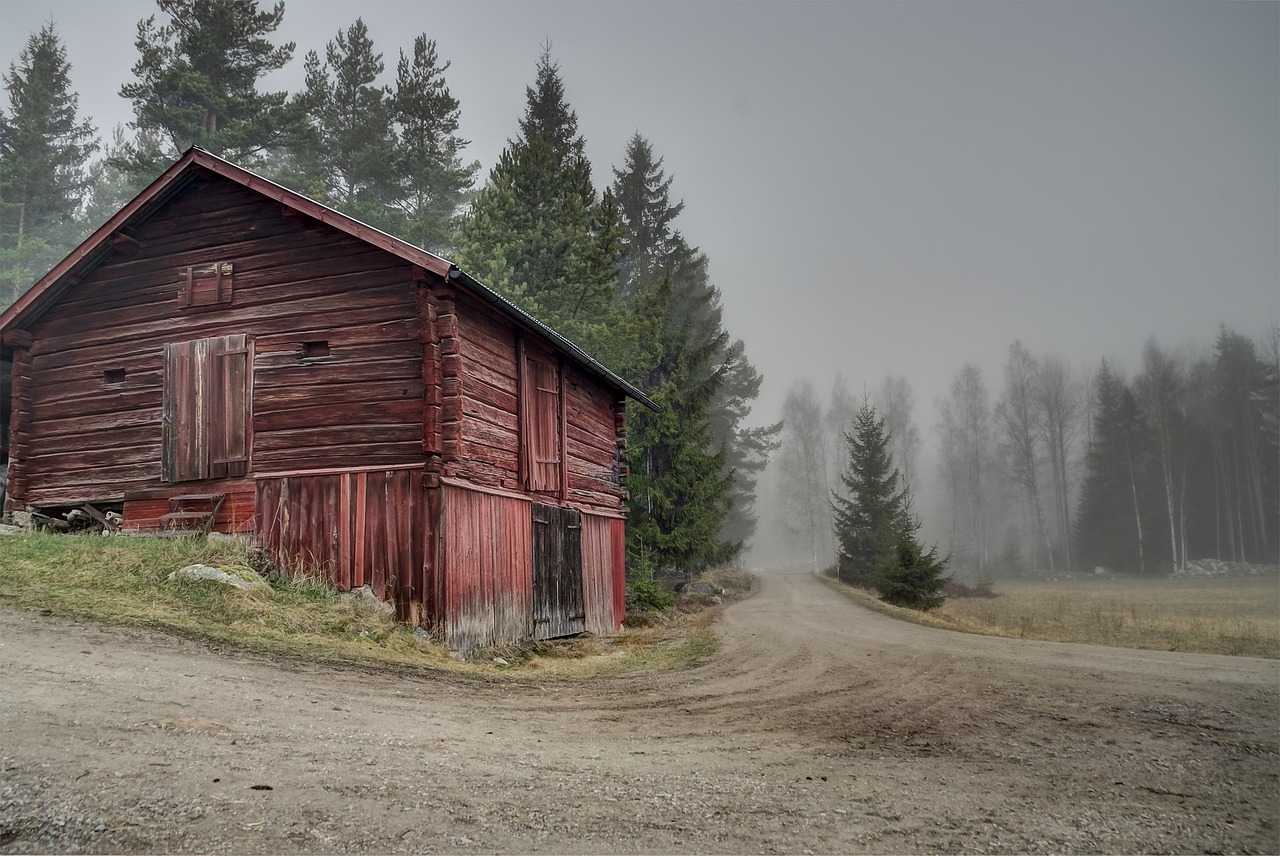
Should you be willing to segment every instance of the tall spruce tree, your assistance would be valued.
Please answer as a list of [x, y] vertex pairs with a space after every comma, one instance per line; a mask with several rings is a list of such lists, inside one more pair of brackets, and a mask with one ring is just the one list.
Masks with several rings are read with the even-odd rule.
[[732, 476], [726, 473], [724, 451], [714, 452], [706, 409], [723, 376], [710, 366], [721, 342], [715, 340], [667, 353], [659, 331], [668, 324], [671, 304], [671, 280], [669, 276], [637, 296], [635, 315], [639, 326], [649, 333], [653, 350], [643, 385], [661, 409], [656, 413], [634, 406], [629, 421], [633, 442], [629, 451], [631, 500], [627, 528], [628, 558], [632, 577], [644, 578], [659, 570], [693, 573], [734, 556], [742, 545], [724, 543], [719, 536], [730, 505], [728, 491]]
[[897, 541], [900, 533], [911, 520], [906, 489], [888, 451], [889, 439], [883, 421], [870, 404], [864, 404], [855, 418], [852, 432], [846, 434], [847, 465], [841, 477], [842, 493], [833, 491], [832, 506], [833, 523], [838, 546], [838, 565], [841, 579], [856, 585], [873, 585], [880, 570], [882, 557]]
[[[257, 85], [264, 76], [285, 66], [293, 56], [294, 42], [276, 46], [270, 39], [283, 20], [284, 2], [278, 2], [268, 10], [260, 10], [258, 0], [157, 0], [157, 5], [169, 20], [159, 26], [154, 15], [138, 22], [136, 46], [140, 56], [132, 69], [137, 81], [123, 85], [119, 93], [134, 104], [134, 129], [153, 132], [165, 139], [164, 157], [171, 158], [193, 144], [243, 163], [285, 143], [297, 114], [290, 108], [286, 92], [260, 92]], [[137, 147], [119, 161], [123, 167], [154, 175], [159, 165], [151, 160], [156, 153]]]
[[97, 134], [91, 122], [78, 116], [78, 94], [70, 88], [70, 64], [63, 44], [51, 22], [29, 36], [25, 48], [3, 77], [10, 110], [0, 112], [0, 308], [7, 306], [75, 244], [84, 229], [77, 215], [88, 191], [87, 161], [98, 148]]
[[1222, 557], [1238, 561], [1275, 563], [1280, 556], [1280, 536], [1278, 519], [1280, 498], [1280, 455], [1275, 436], [1278, 391], [1274, 383], [1274, 371], [1260, 357], [1252, 340], [1224, 327], [1215, 341], [1211, 376], [1213, 412], [1209, 425], [1213, 462], [1220, 497], [1218, 508], [1220, 539], [1227, 543]]
[[[724, 457], [723, 477], [728, 479], [728, 509], [720, 536], [734, 555], [754, 532], [756, 521], [754, 510], [756, 480], [778, 442], [781, 424], [747, 428], [746, 423], [763, 379], [747, 357], [743, 341], [731, 339], [724, 327], [720, 290], [710, 281], [707, 256], [688, 244], [674, 224], [684, 207], [683, 201], [672, 201], [670, 191], [674, 177], [667, 176], [649, 141], [636, 132], [628, 143], [623, 169], [615, 169], [613, 190], [623, 225], [623, 253], [619, 263], [618, 294], [628, 304], [662, 278], [670, 277], [672, 294], [662, 334], [663, 351], [670, 357], [688, 350], [698, 351], [713, 346], [700, 371], [720, 376], [713, 394], [705, 404], [711, 439], [710, 450]], [[694, 375], [689, 379], [691, 387], [700, 387], [705, 378]]]
[[469, 196], [480, 162], [463, 163], [462, 151], [470, 143], [458, 136], [460, 104], [451, 94], [443, 76], [451, 64], [439, 60], [435, 41], [423, 34], [415, 39], [411, 56], [401, 52], [397, 68], [396, 88], [391, 103], [393, 120], [399, 134], [395, 161], [399, 180], [394, 200], [403, 221], [397, 231], [409, 241], [433, 252], [445, 253], [449, 250], [459, 211]]
[[477, 195], [457, 237], [456, 261], [470, 273], [610, 365], [622, 366], [636, 348], [615, 290], [621, 230], [611, 192], [596, 196], [584, 142], [577, 129], [577, 117], [566, 101], [559, 69], [545, 48], [537, 64], [535, 84], [526, 89], [527, 102], [518, 137], [508, 142], [485, 186]]
[[1076, 522], [1077, 553], [1085, 567], [1100, 566], [1127, 572], [1145, 573], [1146, 567], [1144, 540], [1144, 509], [1145, 481], [1142, 460], [1146, 447], [1140, 413], [1134, 393], [1104, 360], [1096, 375], [1093, 429], [1085, 460], [1085, 470]]

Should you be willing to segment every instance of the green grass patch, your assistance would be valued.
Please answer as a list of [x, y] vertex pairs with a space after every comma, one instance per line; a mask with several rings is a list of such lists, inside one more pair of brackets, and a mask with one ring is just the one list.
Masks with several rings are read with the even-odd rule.
[[901, 609], [882, 603], [873, 593], [825, 581], [851, 600], [879, 612], [927, 626], [986, 635], [1145, 649], [1280, 658], [1280, 574], [1252, 577], [1133, 580], [1109, 579], [1045, 582], [1039, 581], [997, 581], [993, 598], [951, 598], [940, 608], [927, 613]]
[[[479, 678], [549, 679], [572, 680], [649, 669], [681, 668], [697, 662], [715, 651], [714, 610], [606, 638], [592, 637], [536, 643], [510, 657], [483, 651], [465, 661], [455, 658], [443, 645], [418, 639], [407, 626], [312, 581], [272, 578], [272, 588], [247, 592], [208, 582], [168, 581], [169, 573], [191, 563], [253, 565], [256, 560], [240, 542], [136, 537], [69, 536], [34, 533], [0, 537], [0, 605], [13, 610], [36, 610], [46, 615], [87, 619], [108, 624], [147, 627], [242, 648], [306, 659], [460, 673]], [[507, 660], [506, 666], [492, 662], [495, 656]]]

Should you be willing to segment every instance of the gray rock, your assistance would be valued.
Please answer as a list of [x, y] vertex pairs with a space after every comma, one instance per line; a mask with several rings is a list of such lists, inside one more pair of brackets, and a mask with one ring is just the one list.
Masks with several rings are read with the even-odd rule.
[[0, 535], [18, 534], [24, 531], [23, 527], [4, 524], [0, 524]]
[[172, 582], [179, 579], [196, 580], [209, 580], [244, 590], [250, 590], [270, 588], [269, 584], [253, 570], [245, 566], [231, 565], [217, 567], [201, 564], [194, 564], [182, 568], [170, 574], [168, 580]]
[[368, 584], [341, 594], [341, 598], [354, 600], [360, 604], [382, 615], [391, 616], [395, 611], [394, 605], [378, 598]]
[[18, 526], [24, 529], [30, 530], [35, 528], [34, 517], [30, 512], [22, 511], [13, 511], [12, 516], [14, 525]]
[[247, 545], [249, 541], [249, 535], [223, 533], [215, 531], [210, 531], [207, 536], [207, 540], [211, 543], [221, 543], [231, 545]]

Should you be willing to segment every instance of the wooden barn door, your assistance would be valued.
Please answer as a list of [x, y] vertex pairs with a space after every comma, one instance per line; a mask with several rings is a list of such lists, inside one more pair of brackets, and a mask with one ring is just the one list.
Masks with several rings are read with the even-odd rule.
[[585, 632], [585, 618], [581, 548], [581, 524], [579, 511], [534, 503], [532, 508], [533, 544], [533, 610], [535, 639], [548, 639]]

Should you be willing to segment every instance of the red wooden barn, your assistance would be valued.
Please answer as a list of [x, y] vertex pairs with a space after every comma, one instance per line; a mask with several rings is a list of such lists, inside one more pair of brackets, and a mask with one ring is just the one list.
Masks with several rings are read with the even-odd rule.
[[624, 394], [654, 407], [642, 394], [562, 337], [445, 261], [196, 148], [192, 149], [0, 316], [0, 416], [8, 441], [8, 509], [61, 510], [86, 504], [122, 512], [125, 529], [208, 523], [220, 531], [252, 532], [278, 563], [323, 574], [338, 589], [370, 585], [409, 622], [435, 628], [455, 648], [617, 629], [624, 612]]

